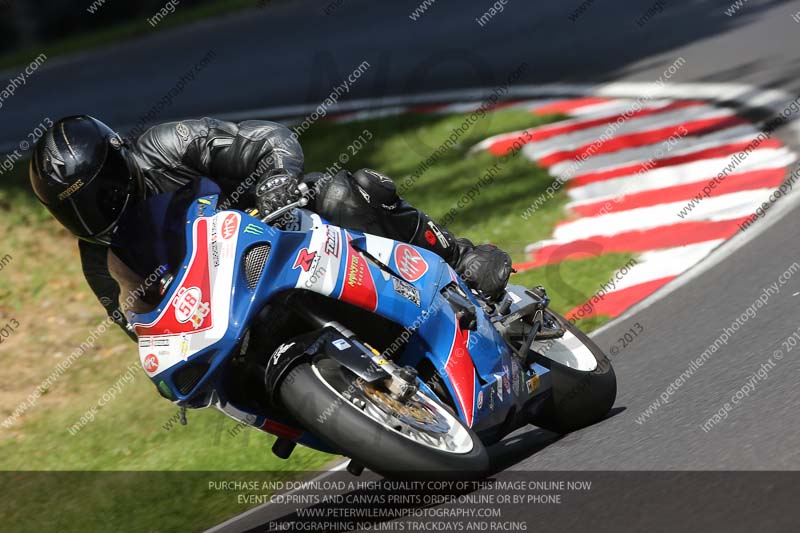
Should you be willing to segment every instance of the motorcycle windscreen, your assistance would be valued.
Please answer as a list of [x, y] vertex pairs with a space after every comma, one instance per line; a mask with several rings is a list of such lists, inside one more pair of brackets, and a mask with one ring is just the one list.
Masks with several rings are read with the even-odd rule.
[[186, 254], [186, 231], [189, 209], [196, 200], [205, 196], [220, 194], [220, 188], [213, 182], [204, 178], [192, 182], [174, 191], [160, 194], [137, 202], [129, 207], [120, 219], [119, 226], [112, 239], [111, 250], [115, 260], [125, 266], [117, 265], [112, 274], [121, 287], [121, 295], [141, 293], [140, 287], [145, 289], [145, 295], [139, 298], [147, 306], [138, 306], [141, 311], [154, 309], [160, 302], [159, 284], [145, 283], [148, 277], [160, 279], [171, 275], [176, 277]]

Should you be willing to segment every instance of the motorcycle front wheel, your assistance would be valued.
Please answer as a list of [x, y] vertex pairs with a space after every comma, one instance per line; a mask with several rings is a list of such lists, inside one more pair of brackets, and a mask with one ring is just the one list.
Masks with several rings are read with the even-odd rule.
[[489, 474], [489, 459], [485, 448], [475, 433], [437, 401], [419, 391], [406, 400], [396, 400], [382, 384], [365, 382], [335, 361], [325, 357], [319, 357], [309, 363], [303, 363], [294, 368], [281, 383], [279, 393], [284, 406], [307, 430], [328, 442], [343, 455], [388, 478], [405, 479], [480, 479]]

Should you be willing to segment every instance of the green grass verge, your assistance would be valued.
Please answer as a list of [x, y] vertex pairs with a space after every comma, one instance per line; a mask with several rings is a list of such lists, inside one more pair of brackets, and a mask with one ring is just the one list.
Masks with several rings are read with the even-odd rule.
[[[547, 173], [519, 154], [500, 164], [495, 156], [484, 152], [469, 154], [469, 149], [487, 136], [527, 128], [551, 121], [554, 117], [545, 118], [514, 110], [502, 110], [491, 113], [468, 129], [453, 148], [443, 155], [416, 180], [412, 177], [420, 166], [464, 121], [464, 116], [404, 115], [390, 119], [376, 119], [343, 124], [323, 123], [316, 126], [301, 140], [310, 159], [327, 167], [337, 161], [343, 146], [362, 135], [365, 129], [373, 133], [373, 139], [347, 163], [350, 168], [369, 167], [379, 169], [394, 178], [407, 200], [436, 219], [445, 221], [447, 228], [459, 236], [466, 236], [477, 242], [491, 242], [507, 250], [516, 261], [524, 259], [524, 249], [526, 245], [549, 236], [555, 223], [564, 218], [563, 207], [567, 200], [563, 194], [557, 196], [526, 222], [521, 215], [533, 199], [543, 193], [553, 181]], [[491, 183], [481, 188], [478, 194], [462, 208], [457, 202], [493, 168], [497, 169]]]
[[[270, 489], [293, 479], [305, 479], [307, 472], [165, 472], [34, 472], [0, 473], [4, 488], [0, 509], [4, 531], [19, 533], [66, 532], [162, 533], [175, 532], [201, 532], [251, 508], [256, 502], [265, 503], [274, 491]], [[231, 488], [231, 482], [258, 484], [244, 489]]]
[[[286, 477], [321, 468], [332, 457], [299, 447], [290, 461], [280, 461], [270, 454], [273, 438], [253, 430], [232, 434], [235, 423], [213, 411], [189, 411], [189, 425], [166, 428], [177, 409], [159, 397], [142, 372], [119, 392], [115, 400], [99, 410], [95, 420], [73, 436], [67, 431], [136, 361], [133, 346], [120, 331], [112, 331], [70, 369], [11, 430], [0, 428], [0, 470], [257, 471], [283, 470]], [[100, 308], [83, 280], [74, 240], [46, 215], [27, 190], [25, 165], [20, 162], [13, 174], [4, 176], [0, 190], [0, 211], [8, 229], [6, 245], [14, 260], [0, 273], [0, 321], [16, 318], [22, 326], [0, 355], [5, 370], [0, 394], [3, 420], [102, 319]], [[417, 180], [404, 196], [436, 218], [448, 215], [448, 229], [479, 242], [492, 242], [508, 250], [516, 260], [524, 259], [524, 246], [550, 235], [554, 224], [563, 217], [563, 191], [527, 221], [521, 217], [525, 207], [552, 182], [547, 173], [520, 156], [510, 157], [472, 200], [461, 208], [457, 202], [498, 160], [487, 153], [469, 154], [469, 148], [489, 135], [538, 125], [553, 119], [513, 110], [500, 110], [477, 122]], [[21, 522], [46, 516], [64, 531], [85, 530], [81, 517], [87, 501], [110, 520], [125, 517], [124, 526], [113, 530], [200, 530], [244, 509], [232, 496], [222, 498], [203, 493], [201, 480], [186, 488], [190, 474], [138, 489], [135, 475], [114, 492], [107, 488], [109, 478], [96, 474], [67, 489], [58, 486], [48, 490], [23, 512], [8, 502], [0, 504], [0, 519], [3, 523], [30, 524], [30, 530], [37, 530], [39, 522]], [[331, 167], [343, 151], [350, 156], [347, 168], [372, 167], [386, 172], [402, 184], [463, 121], [463, 116], [405, 115], [351, 123], [319, 123], [302, 135], [309, 170]], [[515, 276], [513, 282], [527, 285], [548, 284], [555, 308], [562, 312], [588, 299], [627, 258], [620, 255], [565, 262], [555, 278], [551, 269], [538, 269]], [[42, 489], [42, 479], [22, 477], [19, 497], [31, 496]], [[346, 148], [359, 136], [372, 138], [359, 150]], [[47, 502], [58, 501], [59, 513], [45, 512]]]

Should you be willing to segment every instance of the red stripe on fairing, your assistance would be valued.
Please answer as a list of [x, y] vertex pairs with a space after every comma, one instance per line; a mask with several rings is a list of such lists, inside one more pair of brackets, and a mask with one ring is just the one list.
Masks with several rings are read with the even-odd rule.
[[556, 114], [560, 113], [567, 114], [580, 108], [598, 104], [607, 103], [613, 100], [609, 98], [587, 97], [581, 98], [573, 98], [552, 102], [532, 109], [532, 113], [540, 115], [552, 114]]
[[[152, 324], [135, 324], [134, 329], [138, 336], [148, 336], [171, 335], [181, 333], [195, 333], [211, 329], [213, 320], [210, 280], [209, 264], [208, 219], [200, 218], [196, 223], [194, 231], [194, 250], [187, 271], [178, 288], [160, 316]], [[200, 289], [200, 305], [208, 304], [209, 309], [199, 326], [195, 328], [191, 320], [182, 323], [177, 320], [174, 304], [179, 298], [178, 294], [181, 288], [187, 288], [196, 287]]]
[[376, 286], [367, 262], [350, 243], [352, 239], [346, 231], [347, 253], [345, 258], [344, 275], [340, 299], [371, 311], [376, 310], [378, 299]]
[[[606, 170], [585, 173], [576, 176], [569, 180], [567, 188], [572, 188], [619, 177], [631, 175], [644, 171], [714, 158], [729, 156], [743, 150], [750, 145], [753, 141], [745, 141], [701, 150], [693, 152], [655, 160], [639, 162]], [[768, 139], [761, 142], [754, 150], [769, 148], [779, 148], [784, 145], [777, 139]]]
[[303, 431], [280, 423], [273, 420], [268, 419], [258, 428], [264, 431], [268, 432], [279, 437], [291, 440], [295, 440], [303, 434]]
[[707, 134], [718, 130], [749, 123], [744, 119], [736, 116], [723, 116], [686, 122], [652, 130], [628, 134], [612, 138], [605, 142], [596, 144], [596, 141], [572, 150], [568, 150], [552, 153], [538, 160], [542, 166], [551, 166], [557, 163], [578, 158], [592, 149], [590, 157], [599, 154], [616, 152], [622, 150], [652, 144], [663, 141], [674, 135], [680, 135], [685, 136], [689, 135], [696, 136]]
[[586, 305], [591, 305], [591, 309], [587, 309], [583, 313], [579, 313], [583, 306], [577, 306], [565, 315], [567, 319], [582, 319], [599, 315], [605, 315], [613, 318], [618, 316], [633, 305], [639, 302], [678, 276], [668, 276], [605, 294], [602, 299], [592, 305], [589, 301]]
[[[586, 217], [617, 212], [683, 200], [689, 200], [700, 194], [702, 190], [708, 183], [708, 179], [700, 181], [658, 189], [639, 192], [621, 196], [618, 201], [611, 199], [570, 207], [575, 212]], [[782, 183], [786, 174], [786, 168], [775, 168], [732, 174], [710, 191], [709, 197], [714, 197], [724, 194], [747, 190], [775, 187]]]
[[531, 252], [532, 261], [515, 265], [514, 268], [520, 271], [560, 262], [566, 259], [579, 259], [597, 256], [608, 253], [639, 252], [680, 246], [713, 240], [730, 238], [739, 230], [738, 225], [749, 217], [741, 217], [736, 219], [717, 221], [685, 222], [638, 231], [631, 231], [609, 236], [596, 236], [561, 244], [546, 245]]
[[453, 386], [461, 409], [465, 416], [467, 426], [472, 427], [474, 416], [475, 394], [475, 372], [471, 357], [468, 350], [469, 331], [464, 335], [456, 320], [455, 325], [455, 332], [449, 355], [445, 365], [445, 371]]
[[613, 122], [621, 118], [628, 120], [675, 110], [687, 107], [701, 105], [703, 102], [691, 101], [681, 101], [657, 108], [648, 108], [627, 114], [621, 113], [604, 117], [565, 124], [551, 124], [527, 130], [529, 134], [515, 134], [497, 140], [486, 149], [495, 156], [505, 155], [513, 147], [515, 142], [523, 144], [540, 141], [559, 135], [567, 134]]

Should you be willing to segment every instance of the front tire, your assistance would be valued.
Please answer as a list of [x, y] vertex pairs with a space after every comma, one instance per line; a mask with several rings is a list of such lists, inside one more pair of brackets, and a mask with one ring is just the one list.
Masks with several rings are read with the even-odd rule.
[[[284, 406], [307, 430], [324, 439], [344, 455], [386, 477], [409, 479], [476, 479], [485, 477], [489, 471], [489, 458], [484, 446], [474, 433], [439, 403], [419, 392], [405, 406], [405, 417], [394, 418], [388, 414], [386, 405], [380, 402], [381, 394], [377, 387], [371, 387], [332, 359], [322, 357], [295, 367], [281, 384], [279, 394]], [[416, 416], [426, 421], [437, 420], [437, 432], [427, 434], [415, 426]]]
[[[534, 350], [542, 354], [540, 359], [544, 365], [549, 367], [552, 386], [552, 395], [533, 418], [532, 423], [545, 429], [559, 433], [568, 433], [603, 420], [612, 408], [616, 397], [617, 386], [615, 373], [609, 360], [599, 347], [577, 327], [555, 312], [547, 310], [567, 331], [562, 339], [534, 344]], [[571, 356], [564, 347], [575, 347], [583, 352], [578, 356]], [[561, 345], [547, 345], [547, 342], [561, 343]]]

